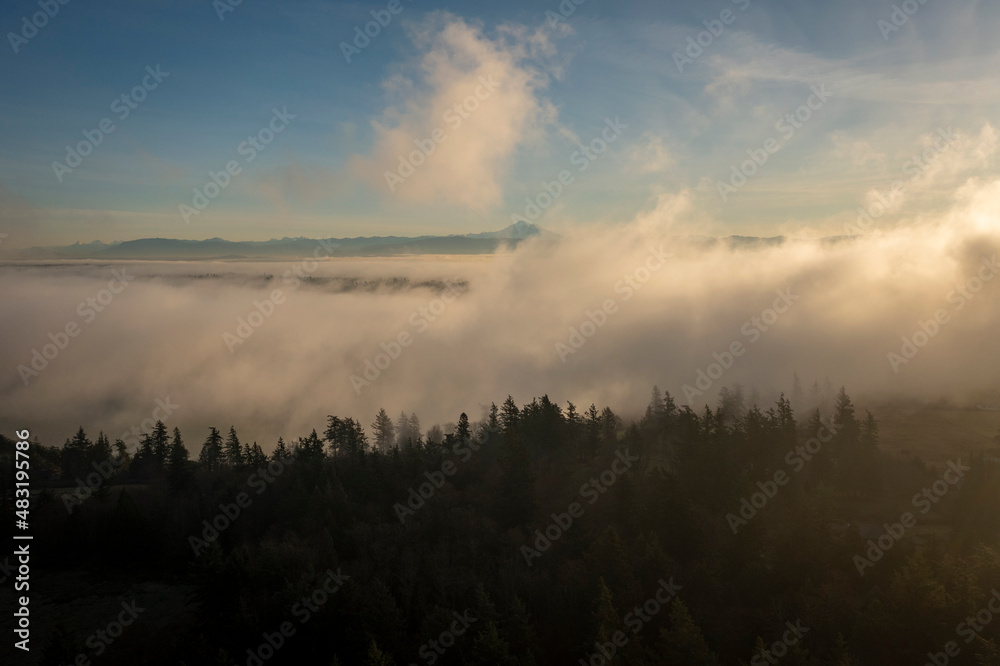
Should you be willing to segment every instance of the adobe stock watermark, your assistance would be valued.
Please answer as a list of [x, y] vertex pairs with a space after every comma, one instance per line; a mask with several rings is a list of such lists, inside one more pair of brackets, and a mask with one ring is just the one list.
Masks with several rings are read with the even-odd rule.
[[558, 13], [546, 9], [545, 15], [546, 21], [551, 28], [555, 28], [560, 21], [565, 22], [574, 14], [577, 8], [586, 2], [586, 0], [561, 0], [558, 6]]
[[926, 4], [927, 0], [905, 0], [901, 3], [892, 5], [890, 14], [888, 20], [882, 19], [877, 20], [876, 26], [880, 31], [886, 43], [892, 34], [899, 31], [902, 27], [908, 23], [911, 17], [917, 13], [922, 6]]
[[50, 342], [43, 344], [40, 351], [36, 348], [32, 348], [30, 365], [19, 364], [17, 370], [25, 386], [29, 385], [31, 379], [37, 377], [69, 346], [71, 339], [78, 337], [86, 324], [90, 324], [128, 285], [135, 277], [126, 273], [126, 268], [111, 270], [112, 279], [108, 281], [107, 287], [100, 290], [92, 297], [88, 297], [79, 303], [75, 313], [83, 319], [82, 325], [75, 320], [68, 321], [61, 331], [47, 333]]
[[[576, 179], [570, 170], [563, 170], [551, 181], [542, 181], [543, 189], [533, 198], [525, 197], [525, 207], [522, 213], [512, 213], [510, 219], [515, 223], [522, 221], [530, 223], [538, 219]], [[576, 167], [579, 174], [585, 172], [591, 164], [607, 151], [611, 143], [615, 142], [629, 126], [623, 122], [616, 116], [614, 120], [606, 118], [604, 127], [598, 136], [571, 154], [569, 160], [570, 164]]]
[[[82, 131], [84, 138], [74, 146], [66, 145], [66, 156], [64, 162], [52, 161], [52, 167], [56, 178], [61, 184], [65, 175], [70, 173], [76, 168], [80, 166], [85, 158], [92, 154], [108, 135], [115, 131], [116, 126], [111, 118], [105, 117], [98, 122], [95, 129]], [[124, 121], [141, 103], [147, 99], [148, 93], [156, 89], [171, 73], [161, 71], [159, 63], [154, 68], [150, 66], [145, 67], [146, 74], [138, 85], [134, 86], [131, 90], [115, 98], [110, 105], [111, 112], [116, 114], [119, 121]]]
[[[996, 615], [1000, 613], [1000, 592], [994, 587], [991, 591], [991, 596], [983, 607], [972, 616], [968, 617], [956, 626], [956, 633], [961, 637], [965, 638], [965, 644], [971, 643], [993, 620]], [[957, 641], [950, 641], [943, 646], [942, 652], [928, 653], [928, 660], [924, 666], [947, 666], [953, 658], [958, 656], [962, 651]]]
[[787, 654], [790, 647], [798, 643], [810, 629], [802, 625], [801, 620], [797, 620], [794, 624], [790, 622], [785, 623], [787, 629], [782, 635], [780, 639], [775, 641], [772, 645], [758, 653], [751, 659], [750, 666], [766, 666], [768, 663], [773, 665], [778, 664], [780, 659]]
[[[442, 631], [436, 639], [429, 640], [419, 648], [418, 655], [430, 666], [436, 663], [441, 656], [451, 647], [455, 645], [457, 638], [465, 634], [472, 624], [479, 620], [471, 615], [470, 610], [466, 610], [461, 614], [454, 610], [451, 616], [455, 618], [448, 629]], [[415, 663], [409, 666], [417, 666]]]
[[892, 204], [904, 193], [911, 182], [927, 171], [938, 158], [955, 144], [958, 140], [953, 130], [949, 127], [947, 130], [939, 129], [933, 147], [928, 148], [918, 155], [913, 156], [904, 163], [903, 168], [904, 175], [911, 176], [908, 181], [895, 180], [886, 194], [876, 193], [878, 199], [870, 203], [865, 207], [859, 207], [857, 211], [859, 215], [855, 227], [849, 223], [845, 224], [845, 232], [854, 235], [864, 235], [875, 222], [889, 211]]
[[410, 315], [408, 322], [416, 332], [412, 334], [407, 330], [400, 331], [398, 335], [387, 343], [383, 342], [379, 344], [383, 351], [375, 355], [373, 359], [365, 359], [362, 375], [354, 374], [350, 375], [350, 382], [356, 395], [360, 395], [363, 388], [368, 387], [402, 355], [404, 349], [412, 345], [417, 336], [425, 332], [436, 319], [460, 296], [464, 293], [464, 289], [446, 281], [447, 288], [440, 296], [430, 301], [426, 307], [420, 307]]
[[819, 88], [814, 85], [810, 87], [812, 92], [805, 103], [790, 112], [786, 112], [773, 126], [784, 138], [770, 137], [764, 141], [762, 147], [747, 149], [748, 159], [742, 162], [739, 166], [731, 165], [731, 174], [728, 183], [717, 181], [716, 185], [721, 199], [724, 203], [741, 188], [767, 163], [771, 156], [779, 152], [793, 137], [797, 131], [810, 121], [813, 117], [833, 95], [826, 88], [826, 84], [821, 84]]
[[677, 595], [684, 586], [674, 583], [672, 576], [669, 580], [659, 579], [659, 586], [653, 596], [646, 600], [642, 605], [634, 607], [623, 619], [623, 624], [632, 631], [632, 636], [621, 630], [616, 631], [606, 643], [595, 643], [596, 651], [588, 656], [578, 661], [579, 666], [604, 666], [612, 661], [620, 649], [626, 647], [630, 640], [642, 630], [644, 626], [655, 618]]
[[[726, 521], [735, 536], [739, 529], [757, 516], [777, 494], [779, 489], [789, 483], [791, 476], [783, 469], [778, 469], [773, 474], [772, 478], [763, 482], [758, 481], [756, 485], [759, 490], [748, 497], [742, 498], [737, 513], [726, 514]], [[787, 452], [784, 461], [791, 469], [792, 474], [798, 473], [821, 451], [824, 444], [829, 443], [840, 428], [825, 416], [821, 416], [820, 421], [823, 425], [814, 436], [801, 445], [797, 445]]]
[[[444, 460], [438, 470], [430, 472], [424, 472], [424, 476], [427, 480], [417, 486], [412, 486], [408, 489], [407, 498], [405, 504], [398, 502], [392, 507], [402, 525], [407, 518], [414, 515], [444, 486], [447, 478], [453, 476], [457, 473], [458, 467], [453, 460]], [[485, 436], [483, 442], [478, 442], [471, 438], [465, 441], [458, 441], [452, 448], [452, 454], [459, 458], [458, 462], [466, 464], [489, 440], [493, 435], [491, 430], [485, 430]]]
[[[399, 162], [395, 171], [384, 171], [384, 177], [389, 191], [394, 193], [397, 187], [402, 184], [410, 177], [433, 155], [437, 148], [449, 138], [448, 131], [441, 127], [437, 127], [425, 139], [414, 139], [415, 149], [405, 156], [397, 155]], [[457, 131], [461, 126], [495, 91], [501, 85], [490, 76], [479, 76], [479, 82], [472, 94], [449, 107], [442, 115], [442, 119], [448, 126], [450, 131]]]
[[[687, 45], [683, 52], [674, 50], [673, 59], [678, 72], [682, 74], [684, 65], [692, 64], [721, 36], [727, 27], [735, 22], [737, 16], [731, 9], [727, 8], [720, 12], [718, 19], [707, 20], [702, 23], [707, 29], [687, 38]], [[741, 11], [746, 11], [750, 5], [750, 0], [731, 0], [731, 2], [739, 7]]]
[[[907, 530], [911, 529], [917, 524], [917, 517], [911, 512], [904, 512], [896, 523], [883, 525], [885, 532], [875, 540], [870, 539], [866, 542], [869, 546], [864, 555], [854, 555], [853, 560], [860, 576], [864, 577], [866, 568], [872, 567], [906, 534]], [[961, 481], [965, 473], [972, 468], [962, 465], [960, 458], [957, 463], [949, 461], [948, 466], [941, 479], [934, 482], [930, 488], [924, 488], [912, 497], [911, 504], [925, 516], [949, 491]]]
[[235, 11], [235, 8], [242, 4], [243, 0], [213, 0], [212, 6], [215, 10], [221, 23], [225, 20], [225, 15]]
[[[85, 641], [85, 645], [92, 650], [94, 657], [101, 656], [114, 641], [122, 635], [126, 627], [131, 626], [145, 609], [137, 605], [137, 600], [133, 599], [130, 603], [121, 602], [122, 611], [118, 613], [116, 620], [112, 620], [107, 626], [91, 634]], [[90, 663], [87, 652], [79, 653], [71, 662], [76, 665], [89, 665]]]
[[[191, 217], [198, 215], [230, 184], [233, 178], [242, 173], [243, 165], [236, 158], [227, 162], [224, 167], [217, 172], [209, 171], [209, 179], [200, 187], [193, 188], [193, 196], [190, 207], [186, 204], [178, 204], [179, 211], [186, 224], [190, 223]], [[244, 158], [243, 163], [249, 165], [275, 139], [276, 135], [285, 130], [296, 115], [288, 113], [286, 105], [279, 111], [276, 107], [272, 108], [272, 116], [268, 123], [255, 134], [249, 136], [237, 146], [236, 153]]]
[[946, 309], [940, 308], [934, 312], [933, 317], [925, 321], [917, 320], [918, 329], [909, 336], [904, 336], [898, 353], [891, 350], [887, 355], [889, 365], [895, 374], [899, 374], [901, 366], [908, 364], [916, 357], [920, 350], [928, 345], [930, 341], [939, 334], [943, 326], [950, 322], [953, 314], [960, 312], [1000, 271], [995, 254], [991, 259], [984, 256], [975, 276], [960, 284], [946, 295], [947, 303], [954, 305], [953, 312], [949, 313]]
[[399, 0], [389, 0], [385, 9], [369, 10], [373, 20], [365, 23], [363, 28], [359, 25], [355, 26], [352, 44], [342, 41], [339, 45], [347, 63], [350, 64], [352, 56], [360, 55], [362, 50], [366, 48], [392, 21], [393, 17], [401, 13], [404, 8]]
[[[569, 356], [575, 353], [607, 323], [608, 317], [619, 311], [619, 304], [615, 298], [609, 298], [604, 300], [600, 308], [593, 312], [589, 310], [585, 311], [585, 319], [577, 326], [569, 328], [570, 335], [566, 342], [557, 342], [554, 348], [564, 365]], [[641, 265], [630, 274], [626, 275], [614, 285], [614, 293], [623, 295], [622, 302], [627, 302], [651, 277], [653, 273], [661, 269], [671, 254], [663, 251], [662, 244], [658, 250], [648, 247], [650, 255], [646, 260], [645, 265]]]
[[[329, 600], [336, 593], [350, 580], [350, 576], [342, 573], [339, 567], [335, 572], [328, 569], [324, 580], [312, 593], [300, 599], [290, 610], [291, 615], [298, 620], [300, 626], [308, 622]], [[246, 666], [262, 666], [264, 662], [272, 658], [297, 631], [297, 627], [290, 621], [286, 620], [279, 625], [275, 632], [263, 632], [262, 637], [263, 641], [256, 648], [247, 648]]]
[[70, 0], [39, 0], [38, 5], [41, 11], [36, 12], [30, 16], [26, 15], [22, 16], [20, 29], [18, 33], [8, 32], [7, 36], [15, 55], [19, 53], [19, 50], [38, 34], [39, 30], [47, 26], [50, 20], [54, 18], [60, 11], [61, 7], [69, 4]]
[[[735, 364], [736, 359], [744, 355], [747, 349], [740, 340], [735, 340], [722, 352], [713, 353], [714, 362], [709, 364], [705, 369], [699, 368], [696, 373], [697, 377], [693, 385], [685, 384], [682, 389], [688, 404], [692, 404], [695, 397], [700, 397]], [[749, 345], [756, 344], [762, 337], [763, 333], [769, 330], [801, 297], [793, 294], [790, 288], [776, 290], [777, 297], [770, 308], [764, 309], [759, 316], [752, 317], [740, 327], [741, 334], [749, 338]]]
[[[533, 560], [540, 557], [579, 519], [584, 515], [585, 508], [580, 502], [571, 502], [564, 513], [551, 513], [553, 522], [544, 529], [535, 531], [534, 548], [523, 544], [520, 549], [528, 567], [533, 566]], [[595, 504], [616, 482], [619, 477], [631, 469], [633, 463], [639, 461], [638, 457], [631, 456], [627, 448], [623, 451], [617, 451], [611, 466], [581, 486], [579, 493], [580, 497], [588, 500], [589, 505]]]

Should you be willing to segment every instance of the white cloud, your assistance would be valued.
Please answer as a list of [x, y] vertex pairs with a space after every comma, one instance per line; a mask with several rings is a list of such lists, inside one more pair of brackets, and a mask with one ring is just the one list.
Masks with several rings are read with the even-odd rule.
[[[391, 101], [379, 119], [372, 120], [376, 142], [368, 155], [354, 157], [351, 167], [377, 190], [408, 201], [454, 205], [482, 212], [501, 203], [504, 176], [518, 147], [542, 139], [542, 130], [556, 121], [557, 111], [541, 95], [550, 80], [539, 65], [554, 58], [553, 32], [540, 29], [534, 32], [513, 25], [499, 29], [495, 38], [488, 37], [480, 26], [447, 14], [438, 13], [408, 31], [421, 55], [415, 73], [399, 72], [386, 79], [384, 86]], [[401, 158], [414, 167], [411, 176], [407, 167], [400, 167]]]

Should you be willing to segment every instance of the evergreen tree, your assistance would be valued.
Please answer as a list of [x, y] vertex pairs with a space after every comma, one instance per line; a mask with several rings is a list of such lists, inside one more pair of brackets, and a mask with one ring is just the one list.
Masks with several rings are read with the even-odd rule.
[[509, 394], [500, 411], [500, 417], [499, 421], [501, 434], [507, 437], [513, 436], [517, 429], [520, 417], [520, 413], [518, 408]]
[[718, 666], [719, 662], [717, 657], [709, 648], [700, 629], [694, 621], [687, 608], [679, 597], [675, 597], [671, 606], [669, 629], [661, 629], [658, 652], [663, 664], [681, 666]]
[[468, 417], [466, 413], [461, 412], [455, 434], [457, 439], [461, 442], [465, 443], [471, 440], [471, 431]]
[[422, 442], [422, 434], [420, 422], [416, 413], [411, 413], [407, 423], [410, 438], [415, 446], [419, 446]]
[[231, 426], [225, 445], [225, 453], [224, 457], [226, 465], [232, 468], [238, 468], [243, 466], [244, 462], [243, 452], [241, 443], [238, 437], [234, 426]]
[[593, 616], [595, 628], [594, 633], [595, 639], [593, 643], [599, 649], [600, 645], [612, 642], [614, 634], [621, 629], [621, 617], [614, 605], [611, 592], [602, 575], [599, 580], [597, 601]]
[[297, 446], [295, 448], [295, 456], [300, 460], [314, 462], [322, 460], [324, 456], [324, 446], [315, 429], [314, 429], [308, 437], [299, 439]]
[[140, 444], [131, 468], [131, 473], [135, 476], [141, 479], [148, 479], [152, 477], [156, 468], [155, 462], [154, 445], [152, 437], [149, 433], [140, 433]]
[[395, 426], [395, 444], [398, 448], [403, 449], [409, 445], [412, 439], [412, 435], [410, 429], [410, 422], [405, 412], [401, 411], [400, 415]]
[[376, 449], [383, 452], [388, 450], [393, 445], [395, 438], [395, 429], [392, 421], [386, 412], [384, 408], [380, 409], [372, 426], [374, 439], [374, 445]]
[[645, 416], [646, 420], [658, 424], [663, 415], [664, 409], [664, 405], [662, 395], [658, 386], [654, 385], [651, 394], [650, 402], [646, 409]]
[[618, 434], [621, 430], [623, 426], [623, 420], [612, 411], [610, 407], [606, 407], [601, 411], [600, 422], [601, 438], [605, 446], [611, 448], [617, 446], [618, 440]]
[[178, 491], [187, 485], [189, 474], [188, 464], [189, 458], [189, 453], [183, 443], [179, 428], [175, 427], [173, 431], [173, 440], [169, 452], [167, 462], [167, 467], [171, 488]]
[[388, 653], [382, 651], [374, 640], [370, 640], [365, 666], [394, 666], [395, 662]]
[[280, 436], [277, 444], [271, 456], [272, 460], [283, 461], [291, 457], [291, 453], [283, 440]]
[[593, 402], [585, 414], [584, 427], [585, 436], [583, 449], [587, 457], [593, 457], [599, 449], [602, 426], [600, 414]]
[[167, 429], [162, 420], [158, 420], [154, 426], [151, 436], [152, 444], [152, 467], [156, 473], [161, 473], [165, 470], [170, 443]]
[[499, 433], [500, 429], [499, 411], [495, 403], [491, 403], [491, 407], [489, 413], [487, 421], [487, 429], [492, 432]]
[[336, 454], [340, 452], [344, 446], [346, 421], [336, 416], [332, 415], [328, 415], [328, 424], [324, 434], [324, 440], [329, 442], [331, 453]]
[[222, 438], [217, 428], [211, 426], [210, 433], [202, 447], [199, 457], [199, 462], [209, 471], [216, 471], [223, 462], [223, 455]]
[[571, 448], [576, 451], [578, 460], [583, 460], [583, 448], [581, 445], [581, 439], [583, 431], [583, 421], [573, 402], [567, 401], [567, 406], [565, 420], [565, 429], [566, 433], [565, 438]]
[[66, 441], [62, 454], [62, 464], [64, 475], [67, 479], [75, 479], [82, 476], [86, 476], [90, 458], [92, 444], [81, 425], [72, 439]]
[[92, 463], [98, 463], [107, 462], [113, 459], [113, 452], [109, 440], [101, 430], [96, 441], [91, 449], [90, 459]]
[[871, 452], [877, 450], [879, 443], [879, 431], [877, 422], [871, 412], [866, 410], [866, 416], [860, 427], [860, 437], [862, 449]]

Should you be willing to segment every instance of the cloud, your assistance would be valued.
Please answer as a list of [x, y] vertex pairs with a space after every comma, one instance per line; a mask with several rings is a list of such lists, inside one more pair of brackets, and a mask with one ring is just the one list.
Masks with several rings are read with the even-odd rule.
[[543, 129], [557, 121], [555, 106], [541, 97], [551, 78], [539, 66], [552, 60], [555, 50], [552, 31], [541, 29], [534, 31], [507, 25], [490, 38], [480, 25], [438, 12], [422, 23], [409, 25], [409, 35], [421, 55], [413, 72], [404, 68], [383, 82], [390, 103], [379, 118], [372, 121], [374, 145], [367, 155], [353, 157], [350, 167], [376, 190], [411, 202], [452, 205], [483, 212], [501, 203], [504, 177], [517, 148], [543, 138]]

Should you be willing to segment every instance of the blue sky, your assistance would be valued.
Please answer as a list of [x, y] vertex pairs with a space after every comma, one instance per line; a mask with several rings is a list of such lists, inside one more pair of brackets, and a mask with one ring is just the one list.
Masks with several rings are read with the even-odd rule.
[[[257, 239], [287, 236], [355, 236], [477, 232], [504, 227], [565, 170], [573, 178], [534, 221], [566, 234], [591, 225], [617, 225], [654, 210], [662, 196], [683, 193], [691, 200], [690, 229], [715, 234], [836, 234], [857, 217], [856, 209], [903, 177], [907, 159], [931, 147], [937, 131], [949, 128], [972, 144], [991, 141], [1000, 92], [997, 82], [1000, 7], [991, 2], [928, 0], [889, 33], [893, 4], [855, 0], [833, 3], [727, 0], [694, 4], [585, 0], [565, 20], [547, 21], [546, 12], [560, 12], [559, 2], [521, 3], [400, 2], [398, 14], [348, 64], [340, 46], [390, 3], [269, 2], [246, 0], [222, 15], [211, 1], [66, 3], [35, 33], [23, 33], [22, 18], [40, 12], [38, 1], [13, 0], [0, 7], [4, 44], [0, 49], [0, 230], [8, 247], [150, 237]], [[907, 195], [910, 206], [944, 209], [961, 183], [996, 173], [993, 159], [954, 150]], [[397, 158], [441, 128], [446, 139], [393, 191], [384, 172], [398, 170]], [[66, 161], [66, 145], [78, 145], [105, 117], [116, 125], [75, 169], [58, 177], [52, 163]], [[182, 209], [232, 160], [241, 170], [207, 207], [185, 219]], [[169, 74], [120, 121], [111, 104], [156, 67]], [[240, 144], [269, 125], [275, 108], [295, 116], [250, 163]], [[609, 117], [625, 127], [583, 171], [573, 156], [600, 136]], [[733, 185], [732, 170], [763, 150], [769, 138], [777, 147], [742, 185], [722, 196], [719, 183]], [[776, 129], [778, 120], [811, 101], [814, 107], [791, 135]], [[458, 127], [449, 125], [441, 111], [471, 101], [479, 88], [480, 97]], [[678, 71], [674, 56], [701, 34], [704, 51]], [[730, 22], [708, 40], [704, 22], [722, 18]], [[491, 93], [477, 86], [483, 76], [495, 76], [500, 85]], [[813, 86], [829, 91], [828, 99], [813, 98]]]

